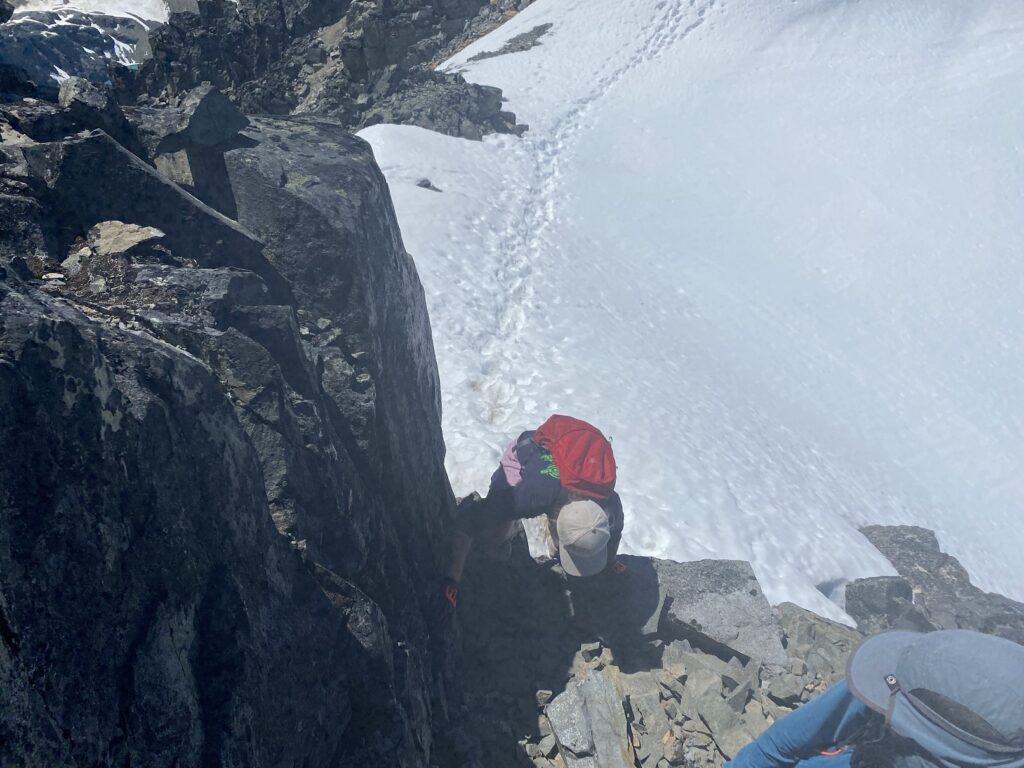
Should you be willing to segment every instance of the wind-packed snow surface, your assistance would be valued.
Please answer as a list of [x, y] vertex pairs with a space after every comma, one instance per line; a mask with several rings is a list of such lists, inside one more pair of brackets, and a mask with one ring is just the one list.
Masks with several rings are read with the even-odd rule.
[[[390, 182], [405, 239], [426, 284], [443, 386], [448, 465], [457, 493], [484, 489], [501, 450], [511, 437], [558, 411], [590, 420], [613, 438], [627, 518], [625, 545], [636, 552], [680, 559], [712, 557], [749, 559], [772, 602], [789, 600], [838, 619], [845, 616], [833, 602], [843, 581], [893, 570], [856, 529], [871, 522], [931, 527], [981, 587], [1024, 599], [1024, 134], [1024, 4], [1017, 0], [727, 0], [539, 0], [495, 33], [468, 48], [446, 65], [474, 81], [499, 86], [529, 133], [468, 142], [409, 127], [379, 126], [365, 131]], [[474, 62], [468, 60], [542, 24], [552, 24], [536, 48]], [[427, 177], [441, 193], [415, 185]]]

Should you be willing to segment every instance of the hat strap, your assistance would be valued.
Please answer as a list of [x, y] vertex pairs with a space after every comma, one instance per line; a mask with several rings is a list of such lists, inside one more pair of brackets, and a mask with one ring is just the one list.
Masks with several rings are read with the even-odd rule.
[[890, 698], [886, 715], [886, 722], [891, 725], [892, 718], [897, 698], [902, 695], [913, 708], [930, 722], [952, 736], [975, 747], [991, 753], [1003, 755], [1019, 755], [1024, 753], [1021, 748], [992, 742], [962, 729], [939, 714], [913, 694], [903, 689], [894, 674], [886, 675], [885, 681], [890, 690]]

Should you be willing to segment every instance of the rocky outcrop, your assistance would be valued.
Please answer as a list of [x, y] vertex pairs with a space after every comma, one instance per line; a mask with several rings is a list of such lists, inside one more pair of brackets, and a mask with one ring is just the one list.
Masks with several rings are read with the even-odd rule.
[[0, 283], [0, 447], [5, 457], [1, 467], [0, 564], [5, 576], [0, 603], [0, 739], [4, 744], [3, 765], [35, 766], [138, 763], [149, 765], [324, 765], [343, 745], [345, 727], [352, 720], [351, 675], [364, 655], [323, 592], [269, 520], [257, 456], [212, 371], [184, 351], [101, 317], [91, 318], [68, 303], [17, 281]]
[[122, 70], [116, 78], [121, 92], [132, 99], [151, 93], [170, 99], [207, 81], [229, 95], [247, 113], [328, 115], [351, 128], [384, 121], [407, 123], [473, 139], [491, 132], [515, 132], [524, 130], [502, 106], [499, 90], [468, 83], [461, 76], [433, 71], [438, 57], [498, 24], [528, 2], [521, 0], [454, 0], [436, 5], [415, 0], [348, 2], [242, 0], [237, 4], [221, 0], [199, 0], [196, 13], [178, 13], [152, 35], [153, 57], [144, 63], [138, 75]]
[[83, 12], [72, 8], [59, 8], [52, 11], [24, 9], [10, 22], [0, 27], [0, 62], [24, 70], [29, 78], [39, 85], [57, 86], [65, 76], [80, 76], [101, 84], [110, 80], [111, 62], [136, 65], [149, 55], [148, 31], [156, 24], [133, 16]]
[[[437, 376], [421, 287], [398, 231], [385, 183], [366, 145], [329, 122], [281, 119], [248, 122], [207, 89], [187, 96], [168, 114], [125, 113], [75, 83], [57, 105], [20, 102], [0, 109], [0, 218], [16, 225], [0, 229], [0, 451], [13, 458], [0, 469], [0, 640], [0, 732], [6, 765], [100, 764], [333, 766], [446, 764], [447, 710], [452, 656], [430, 623], [428, 593], [440, 565], [452, 501], [443, 467]], [[213, 202], [235, 211], [231, 219], [173, 183], [158, 160], [173, 149], [219, 159]], [[128, 132], [120, 144], [106, 130]], [[112, 705], [95, 712], [97, 698]]]
[[847, 613], [857, 622], [858, 627], [868, 635], [891, 629], [918, 631], [929, 631], [936, 628], [928, 619], [922, 608], [915, 606], [913, 588], [909, 581], [900, 576], [892, 577], [875, 577], [859, 579], [847, 585], [845, 591]]
[[471, 765], [514, 766], [529, 758], [535, 766], [719, 766], [776, 719], [843, 676], [848, 657], [862, 635], [790, 604], [771, 609], [746, 563], [730, 561], [683, 563], [623, 556], [626, 572], [570, 583], [554, 564], [536, 564], [523, 546], [516, 545], [509, 563], [474, 559], [464, 580], [460, 607], [466, 707], [461, 716], [483, 743], [461, 757]]
[[[951, 629], [956, 628], [972, 629], [1024, 643], [1024, 604], [994, 593], [987, 593], [972, 584], [966, 571], [956, 558], [941, 551], [935, 534], [927, 529], [910, 526], [868, 526], [861, 531], [891, 562], [905, 582], [855, 582], [847, 587], [847, 603], [854, 597], [854, 609], [860, 613], [859, 619], [876, 628], [898, 627]], [[912, 592], [913, 604], [908, 603], [908, 589]]]
[[500, 90], [467, 82], [461, 75], [435, 72], [436, 64], [502, 23], [531, 0], [454, 0], [436, 5], [417, 0], [352, 2], [340, 0], [330, 2], [254, 0], [183, 0], [169, 4], [170, 18], [165, 24], [133, 17], [81, 12], [73, 9], [23, 12], [0, 32], [0, 64], [0, 92], [15, 93], [5, 82], [17, 79], [32, 82], [52, 99], [58, 86], [68, 75], [117, 86], [122, 102], [171, 107], [182, 94], [208, 82], [230, 96], [247, 113], [328, 115], [351, 129], [386, 121], [411, 124], [474, 140], [490, 132], [520, 133], [527, 129], [503, 108]]
[[14, 6], [7, 0], [0, 0], [0, 24], [6, 23], [13, 15], [14, 11]]

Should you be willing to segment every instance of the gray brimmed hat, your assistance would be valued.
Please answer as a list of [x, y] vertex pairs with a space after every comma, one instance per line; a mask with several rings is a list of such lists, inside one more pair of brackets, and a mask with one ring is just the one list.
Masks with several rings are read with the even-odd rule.
[[610, 527], [608, 515], [599, 504], [590, 500], [581, 500], [572, 502], [562, 507], [557, 517], [556, 527], [558, 538], [560, 564], [567, 574], [574, 576], [592, 576], [601, 572], [607, 564], [607, 548], [610, 538]]
[[884, 715], [891, 728], [904, 737], [911, 738], [934, 755], [954, 761], [969, 760], [971, 765], [986, 765], [991, 757], [993, 765], [1024, 766], [1024, 646], [1005, 639], [967, 630], [945, 630], [925, 634], [897, 631], [884, 633], [866, 640], [851, 657], [847, 671], [847, 683], [852, 693], [867, 706]]

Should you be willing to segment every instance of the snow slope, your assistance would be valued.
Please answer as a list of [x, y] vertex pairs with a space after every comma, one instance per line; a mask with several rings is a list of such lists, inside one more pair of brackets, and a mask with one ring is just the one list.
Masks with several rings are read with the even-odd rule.
[[[495, 135], [477, 144], [408, 127], [378, 126], [365, 131], [391, 184], [403, 232], [426, 284], [442, 378], [449, 471], [458, 493], [484, 488], [504, 442], [556, 411], [589, 419], [613, 437], [628, 520], [624, 543], [633, 551], [680, 559], [721, 557], [750, 559], [771, 601], [789, 600], [841, 619], [841, 609], [826, 599], [846, 580], [892, 570], [856, 529], [866, 523], [912, 523], [935, 529], [943, 546], [960, 558], [981, 587], [1024, 599], [1024, 571], [1017, 562], [1024, 543], [1024, 369], [1024, 5], [1017, 0], [870, 0], [541, 0], [448, 63], [472, 80], [499, 86], [529, 131], [522, 139]], [[471, 63], [468, 58], [546, 22], [553, 25], [537, 48]], [[425, 176], [443, 192], [415, 186]]]
[[19, 12], [34, 11], [76, 11], [114, 16], [125, 16], [147, 21], [165, 22], [168, 17], [167, 3], [162, 0], [69, 0], [68, 4], [60, 0], [29, 0], [25, 2], [15, 3]]
[[[559, 410], [590, 419], [614, 438], [628, 523], [625, 541], [633, 551], [682, 559], [712, 556], [749, 559], [773, 602], [787, 600], [842, 618], [824, 596], [845, 580], [892, 570], [855, 529], [866, 522], [913, 523], [933, 528], [981, 587], [1024, 599], [1024, 572], [1016, 562], [1022, 546], [1024, 387], [1020, 382], [1024, 320], [1024, 217], [1024, 5], [1013, 0], [937, 1], [761, 0], [541, 0], [449, 63], [473, 80], [500, 86], [530, 133], [470, 143], [407, 127], [379, 126], [365, 131], [391, 184], [404, 234], [427, 287], [443, 385], [449, 470], [458, 493], [483, 487], [507, 437]], [[468, 59], [544, 22], [554, 26], [533, 50], [466, 64]], [[413, 185], [428, 176], [442, 194]]]

